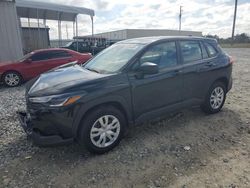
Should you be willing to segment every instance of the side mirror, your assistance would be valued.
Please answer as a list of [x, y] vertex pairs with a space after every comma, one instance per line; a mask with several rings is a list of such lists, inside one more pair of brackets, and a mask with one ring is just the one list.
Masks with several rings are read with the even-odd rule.
[[159, 69], [157, 64], [149, 62], [146, 62], [142, 64], [141, 65], [138, 69], [138, 71], [145, 75], [148, 74], [146, 75], [157, 74], [159, 71]]

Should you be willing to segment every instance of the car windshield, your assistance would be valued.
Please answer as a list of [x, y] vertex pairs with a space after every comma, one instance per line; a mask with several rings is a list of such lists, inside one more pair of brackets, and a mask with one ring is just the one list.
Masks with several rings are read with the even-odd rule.
[[118, 43], [111, 46], [107, 48], [101, 52], [95, 57], [88, 62], [83, 66], [84, 68], [89, 70], [92, 71], [105, 74], [118, 72], [122, 67], [124, 67], [133, 56], [145, 46], [141, 44]]
[[66, 44], [65, 47], [67, 47], [72, 46], [70, 45], [74, 42], [70, 42]]

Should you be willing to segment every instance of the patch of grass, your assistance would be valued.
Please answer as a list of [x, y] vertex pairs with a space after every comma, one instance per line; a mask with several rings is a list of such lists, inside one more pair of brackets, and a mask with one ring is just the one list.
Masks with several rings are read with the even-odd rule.
[[222, 48], [250, 48], [250, 43], [232, 43], [234, 44], [226, 43], [222, 43], [220, 44]]

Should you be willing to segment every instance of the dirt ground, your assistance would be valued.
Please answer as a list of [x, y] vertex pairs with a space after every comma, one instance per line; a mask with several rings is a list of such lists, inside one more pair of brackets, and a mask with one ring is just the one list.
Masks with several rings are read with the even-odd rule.
[[0, 87], [0, 187], [98, 187], [147, 187], [200, 188], [204, 187], [223, 188], [250, 187], [250, 59], [250, 49], [235, 49], [224, 49], [236, 59], [233, 71], [234, 82], [232, 90], [228, 94], [224, 108], [220, 113], [213, 115], [206, 115], [197, 109], [183, 111], [160, 120], [133, 127], [127, 137], [112, 151], [103, 155], [92, 155], [76, 144], [51, 148], [40, 148], [32, 145], [26, 138], [18, 123], [15, 111], [24, 108], [24, 87], [10, 88]]

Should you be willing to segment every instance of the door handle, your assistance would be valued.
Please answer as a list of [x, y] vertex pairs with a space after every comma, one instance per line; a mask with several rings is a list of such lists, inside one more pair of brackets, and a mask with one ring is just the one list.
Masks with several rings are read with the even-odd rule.
[[215, 66], [215, 63], [211, 62], [209, 62], [205, 64], [206, 67], [210, 67]]
[[182, 70], [180, 69], [178, 69], [173, 71], [177, 74], [183, 73], [182, 72]]

